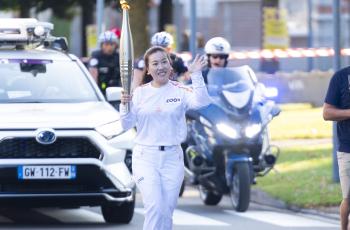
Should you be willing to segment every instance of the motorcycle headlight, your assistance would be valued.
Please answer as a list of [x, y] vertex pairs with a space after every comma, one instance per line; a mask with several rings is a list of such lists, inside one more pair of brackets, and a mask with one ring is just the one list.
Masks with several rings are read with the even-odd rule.
[[217, 129], [223, 134], [228, 137], [233, 139], [237, 139], [239, 137], [239, 133], [238, 132], [235, 128], [229, 126], [229, 125], [222, 123], [218, 123], [220, 124], [216, 124]]
[[115, 121], [95, 128], [95, 130], [107, 139], [111, 139], [119, 135], [124, 131], [121, 125], [121, 122], [119, 121]]
[[251, 138], [258, 134], [261, 130], [261, 124], [252, 124], [248, 126], [245, 129], [245, 133], [246, 137]]

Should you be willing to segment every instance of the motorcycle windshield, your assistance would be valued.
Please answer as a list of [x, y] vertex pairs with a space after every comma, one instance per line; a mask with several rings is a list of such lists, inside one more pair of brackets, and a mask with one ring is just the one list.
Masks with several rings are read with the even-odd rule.
[[214, 97], [222, 95], [224, 97], [224, 101], [226, 101], [232, 106], [238, 109], [242, 109], [251, 102], [252, 92], [254, 89], [254, 72], [247, 66], [241, 66], [243, 67], [221, 68], [215, 68], [211, 69], [208, 73], [208, 86], [209, 94]]
[[217, 68], [211, 68], [208, 74], [207, 78], [209, 87], [227, 88], [238, 91], [243, 91], [245, 87], [245, 86], [242, 85], [246, 85], [246, 87], [253, 88], [254, 86], [254, 81], [256, 81], [256, 78], [253, 71], [247, 66], [243, 66], [239, 67], [235, 67]]

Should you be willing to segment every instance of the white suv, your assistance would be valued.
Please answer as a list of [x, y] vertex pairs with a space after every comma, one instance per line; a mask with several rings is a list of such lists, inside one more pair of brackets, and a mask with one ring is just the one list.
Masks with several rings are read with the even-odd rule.
[[[52, 37], [49, 32], [54, 28], [52, 24], [39, 22], [34, 19], [0, 19], [0, 207], [17, 205], [73, 207], [82, 206], [101, 206], [103, 216], [107, 222], [128, 223], [133, 217], [135, 201], [135, 185], [131, 176], [131, 144], [135, 133], [130, 131], [123, 133], [119, 121], [119, 113], [104, 98], [88, 71], [78, 58], [66, 52], [67, 46], [64, 39]], [[107, 99], [116, 100], [120, 97], [118, 88], [108, 88]]]

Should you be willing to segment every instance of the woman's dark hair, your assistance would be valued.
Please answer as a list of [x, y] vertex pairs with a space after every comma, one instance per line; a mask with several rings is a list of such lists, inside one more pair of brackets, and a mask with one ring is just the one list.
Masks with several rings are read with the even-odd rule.
[[149, 82], [153, 79], [151, 75], [147, 74], [147, 69], [149, 65], [149, 56], [157, 52], [164, 52], [166, 55], [168, 60], [171, 65], [171, 59], [169, 55], [169, 54], [166, 49], [160, 46], [153, 46], [147, 50], [144, 55], [145, 69], [144, 67], [143, 74], [143, 79], [142, 84], [148, 83]]

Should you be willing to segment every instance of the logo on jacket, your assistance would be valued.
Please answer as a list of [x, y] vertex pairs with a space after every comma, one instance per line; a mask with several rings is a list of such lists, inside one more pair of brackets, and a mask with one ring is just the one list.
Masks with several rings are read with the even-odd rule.
[[38, 129], [37, 132], [36, 137], [36, 141], [41, 144], [46, 145], [53, 144], [56, 140], [56, 135], [54, 130], [52, 129]]
[[166, 103], [179, 102], [181, 101], [180, 98], [169, 98], [171, 99], [167, 99], [166, 102]]

